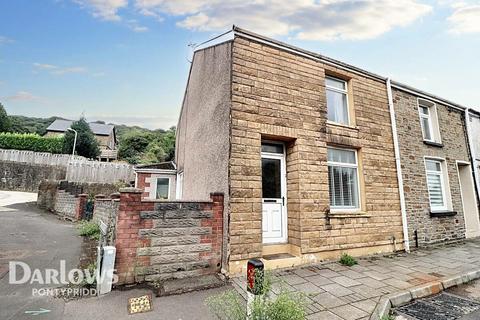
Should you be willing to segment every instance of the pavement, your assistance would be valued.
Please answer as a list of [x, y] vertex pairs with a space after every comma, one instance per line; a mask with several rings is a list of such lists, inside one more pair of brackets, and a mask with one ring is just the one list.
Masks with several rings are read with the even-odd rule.
[[[431, 249], [424, 249], [415, 251], [409, 254], [402, 253], [389, 256], [364, 258], [358, 260], [358, 264], [351, 267], [347, 267], [335, 262], [312, 265], [305, 267], [271, 272], [274, 293], [284, 290], [303, 293], [306, 298], [308, 319], [327, 320], [368, 320], [383, 296], [398, 293], [422, 285], [438, 281], [473, 270], [478, 270], [480, 266], [480, 239], [454, 244], [441, 246]], [[244, 278], [235, 278], [233, 282], [236, 289], [244, 298], [246, 294], [244, 289], [246, 286]]]

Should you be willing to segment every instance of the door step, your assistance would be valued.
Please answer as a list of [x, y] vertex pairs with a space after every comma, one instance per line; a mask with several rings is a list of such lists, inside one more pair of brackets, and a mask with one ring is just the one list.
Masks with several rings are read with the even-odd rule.
[[263, 259], [268, 260], [277, 260], [282, 259], [295, 258], [295, 256], [289, 253], [279, 253], [275, 254], [265, 255], [264, 254]]
[[284, 268], [288, 268], [300, 265], [302, 264], [302, 258], [298, 256], [295, 256], [289, 253], [275, 253], [277, 254], [265, 255], [262, 258], [264, 263], [265, 269], [270, 270]]

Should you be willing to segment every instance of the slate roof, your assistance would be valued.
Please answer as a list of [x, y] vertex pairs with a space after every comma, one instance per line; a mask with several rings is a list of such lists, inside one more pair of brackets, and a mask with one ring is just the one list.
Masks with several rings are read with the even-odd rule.
[[[114, 125], [108, 124], [104, 124], [92, 122], [90, 122], [89, 125], [92, 131], [95, 135], [103, 135], [107, 136], [111, 134], [111, 133], [114, 129]], [[68, 128], [70, 128], [73, 122], [72, 120], [57, 119], [49, 125], [46, 130], [49, 131], [61, 132], [65, 132]]]

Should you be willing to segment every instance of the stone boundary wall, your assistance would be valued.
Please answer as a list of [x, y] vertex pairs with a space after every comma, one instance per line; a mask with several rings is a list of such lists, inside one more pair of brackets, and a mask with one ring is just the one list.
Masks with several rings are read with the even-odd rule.
[[78, 202], [79, 198], [78, 197], [67, 192], [63, 190], [57, 190], [56, 198], [53, 210], [56, 214], [61, 216], [70, 220], [79, 220], [81, 217], [81, 212], [77, 212], [77, 207], [79, 206]]
[[71, 220], [80, 220], [82, 217], [88, 197], [97, 195], [114, 193], [118, 191], [118, 186], [112, 184], [90, 183], [79, 183], [62, 180], [63, 181], [53, 180], [43, 180], [38, 187], [38, 192], [37, 205], [41, 208], [55, 213], [58, 215]]
[[224, 195], [220, 193], [211, 193], [211, 201], [194, 202], [190, 201], [165, 201], [141, 200], [142, 190], [134, 188], [120, 189], [120, 199], [117, 217], [116, 236], [115, 242], [117, 251], [115, 266], [119, 280], [118, 285], [122, 285], [143, 282], [156, 282], [219, 273], [221, 268], [223, 224], [223, 201]]
[[115, 241], [115, 234], [117, 215], [119, 207], [120, 201], [120, 193], [114, 193], [110, 195], [110, 198], [107, 198], [103, 195], [99, 195], [95, 196], [94, 209], [93, 216], [93, 220], [98, 222], [102, 221], [107, 227], [107, 233], [104, 245], [114, 245]]
[[17, 162], [7, 161], [0, 161], [0, 190], [17, 191], [32, 192], [36, 192], [41, 182], [46, 179], [55, 179], [57, 180], [64, 179], [66, 175], [66, 167]]

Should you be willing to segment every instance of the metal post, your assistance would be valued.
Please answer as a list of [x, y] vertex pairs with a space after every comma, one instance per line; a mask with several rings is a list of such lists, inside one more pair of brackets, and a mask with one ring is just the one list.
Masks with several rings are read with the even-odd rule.
[[75, 151], [77, 138], [77, 131], [71, 128], [66, 129], [69, 131], [75, 132], [73, 133], [75, 134], [73, 147], [72, 154], [72, 160], [74, 155], [75, 155]]
[[250, 259], [247, 264], [247, 320], [251, 316], [252, 310], [252, 306], [256, 296], [262, 294], [263, 290], [264, 272], [264, 265], [262, 261], [258, 259]]

